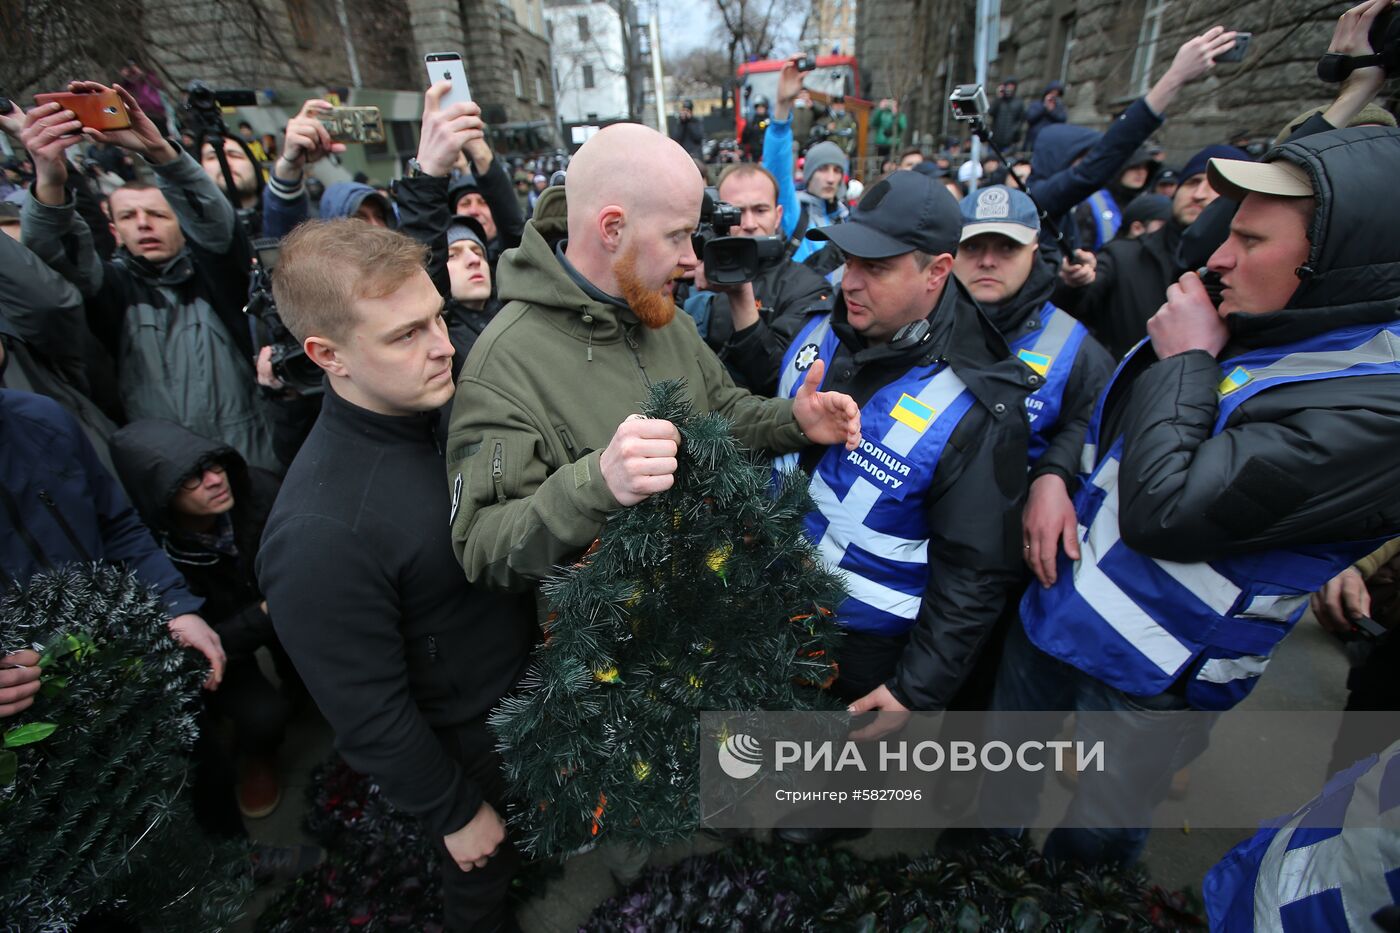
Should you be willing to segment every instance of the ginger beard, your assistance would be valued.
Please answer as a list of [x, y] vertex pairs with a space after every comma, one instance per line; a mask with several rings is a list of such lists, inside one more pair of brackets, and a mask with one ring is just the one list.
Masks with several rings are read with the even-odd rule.
[[650, 329], [660, 329], [672, 321], [676, 312], [676, 306], [672, 297], [673, 282], [680, 277], [681, 269], [675, 270], [669, 283], [660, 290], [649, 289], [637, 273], [637, 250], [635, 245], [626, 250], [614, 263], [613, 271], [623, 298], [641, 323]]

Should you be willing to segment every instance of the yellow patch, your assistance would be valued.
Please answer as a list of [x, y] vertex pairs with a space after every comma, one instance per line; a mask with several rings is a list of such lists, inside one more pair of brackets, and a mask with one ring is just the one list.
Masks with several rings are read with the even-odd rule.
[[916, 431], [923, 432], [932, 421], [936, 413], [934, 409], [906, 393], [899, 398], [889, 415], [895, 420]]
[[1219, 385], [1219, 395], [1224, 396], [1250, 383], [1253, 377], [1244, 367], [1235, 367]]

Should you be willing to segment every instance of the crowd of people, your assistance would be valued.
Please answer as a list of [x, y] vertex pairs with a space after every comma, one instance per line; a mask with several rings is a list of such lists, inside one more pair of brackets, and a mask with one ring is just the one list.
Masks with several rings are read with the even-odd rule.
[[[741, 443], [811, 477], [809, 531], [850, 592], [835, 614], [844, 631], [833, 692], [856, 713], [954, 709], [1115, 710], [1146, 723], [1163, 710], [1227, 711], [1247, 696], [1311, 598], [1318, 622], [1344, 636], [1372, 609], [1364, 575], [1391, 573], [1400, 504], [1387, 453], [1400, 434], [1400, 244], [1374, 201], [1400, 166], [1400, 129], [1374, 99], [1387, 76], [1379, 65], [1354, 69], [1330, 105], [1305, 111], [1263, 152], [1211, 144], [1170, 170], [1151, 141], [1181, 89], [1205, 76], [1237, 37], [1218, 26], [1183, 43], [1162, 78], [1102, 133], [1067, 122], [1060, 86], [1026, 107], [1003, 80], [987, 122], [1011, 166], [899, 150], [908, 123], [892, 99], [878, 106], [875, 142], [888, 162], [854, 200], [843, 104], [832, 100], [816, 139], [795, 55], [741, 143], [751, 157], [718, 173], [717, 194], [741, 216], [732, 236], [777, 238], [783, 254], [741, 285], [712, 283], [692, 241], [706, 184], [685, 118], [678, 141], [634, 123], [609, 126], [582, 145], [556, 183], [495, 153], [476, 103], [446, 104], [447, 81], [426, 89], [417, 153], [390, 188], [344, 180], [313, 194], [309, 166], [345, 151], [316, 117], [330, 102], [309, 99], [276, 138], [242, 125], [219, 153], [198, 133], [175, 138], [139, 67], [112, 85], [74, 81], [74, 93], [117, 92], [132, 119], [129, 129], [92, 130], [58, 102], [0, 113], [0, 127], [25, 154], [0, 213], [0, 577], [10, 586], [66, 562], [107, 561], [133, 568], [165, 601], [171, 634], [209, 663], [203, 721], [232, 723], [233, 761], [210, 741], [197, 748], [205, 830], [227, 836], [279, 806], [276, 758], [292, 713], [309, 697], [332, 727], [339, 753], [442, 841], [446, 921], [452, 930], [514, 930], [505, 894], [520, 862], [506, 820], [510, 799], [486, 716], [519, 683], [540, 633], [544, 581], [591, 546], [609, 515], [671, 487], [681, 438], [673, 425], [637, 414], [652, 383], [684, 378], [697, 409], [727, 416]], [[1053, 832], [1046, 853], [1089, 863], [1137, 861], [1152, 808], [1190, 758], [1166, 741], [1130, 768], [1080, 776], [1075, 806], [1115, 804], [1125, 825]], [[279, 241], [269, 300], [321, 384], [290, 380], [285, 345], [261, 341], [244, 310], [257, 286], [252, 235]], [[1351, 683], [1354, 708], [1395, 709], [1393, 630], [1360, 661]], [[38, 655], [23, 649], [0, 658], [0, 718], [40, 705]], [[1340, 18], [1328, 51], [1365, 57], [1370, 25], [1394, 0], [1367, 0]], [[648, 853], [608, 851], [616, 878], [635, 876]], [[781, 829], [796, 846], [830, 842], [835, 831]], [[1026, 774], [1015, 795], [1033, 804], [1043, 775]], [[1339, 766], [1380, 749], [1338, 747]]]

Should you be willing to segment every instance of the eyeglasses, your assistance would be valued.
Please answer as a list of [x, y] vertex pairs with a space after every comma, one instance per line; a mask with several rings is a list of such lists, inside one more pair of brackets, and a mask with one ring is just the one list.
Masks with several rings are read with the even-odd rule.
[[194, 490], [203, 484], [204, 477], [207, 472], [211, 472], [223, 477], [226, 473], [226, 467], [219, 461], [200, 465], [195, 472], [181, 483], [181, 487], [186, 490]]

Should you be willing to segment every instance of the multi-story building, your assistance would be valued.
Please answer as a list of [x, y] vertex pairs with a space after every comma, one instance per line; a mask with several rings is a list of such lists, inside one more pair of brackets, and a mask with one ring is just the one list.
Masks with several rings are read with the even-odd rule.
[[[1243, 134], [1259, 139], [1271, 138], [1304, 107], [1326, 104], [1337, 91], [1316, 79], [1315, 64], [1327, 46], [1335, 21], [1350, 4], [1344, 0], [1320, 5], [1309, 0], [1245, 0], [1223, 7], [1177, 0], [1000, 0], [995, 57], [989, 67], [990, 94], [999, 78], [1018, 76], [1022, 96], [1031, 101], [1050, 79], [1066, 82], [1069, 118], [1072, 122], [1102, 127], [1165, 72], [1181, 43], [1217, 24], [1254, 33], [1252, 43], [1243, 63], [1218, 65], [1208, 77], [1183, 89], [1170, 109], [1168, 121], [1156, 136], [1172, 158], [1180, 159], [1201, 146]], [[867, 97], [900, 96], [915, 132], [928, 141], [959, 130], [949, 116], [945, 100], [953, 85], [974, 81], [973, 37], [975, 4], [961, 0], [862, 0], [857, 19], [857, 53], [869, 81]]]
[[[431, 51], [461, 51], [473, 94], [491, 128], [493, 144], [501, 152], [530, 152], [559, 146], [543, 0], [146, 0], [139, 22], [93, 23], [110, 41], [93, 36], [62, 55], [52, 54], [47, 60], [61, 63], [44, 70], [15, 56], [0, 65], [0, 73], [16, 92], [51, 89], [73, 78], [111, 77], [127, 57], [135, 56], [163, 77], [173, 103], [189, 80], [199, 79], [216, 88], [244, 87], [257, 90], [263, 105], [225, 114], [229, 124], [247, 120], [257, 133], [278, 134], [304, 98], [334, 95], [344, 104], [380, 106], [388, 133], [384, 144], [353, 147], [339, 160], [344, 171], [322, 164], [316, 171], [329, 179], [364, 170], [376, 181], [388, 182], [415, 151], [427, 76], [422, 56]], [[101, 58], [110, 46], [110, 61]]]
[[804, 22], [799, 41], [802, 49], [815, 52], [820, 55], [838, 54], [849, 55], [854, 54], [856, 46], [857, 0], [811, 0], [810, 9]]
[[554, 73], [558, 90], [558, 113], [565, 124], [598, 124], [630, 117], [628, 37], [623, 15], [614, 4], [601, 0], [548, 0], [545, 13], [553, 54]]

